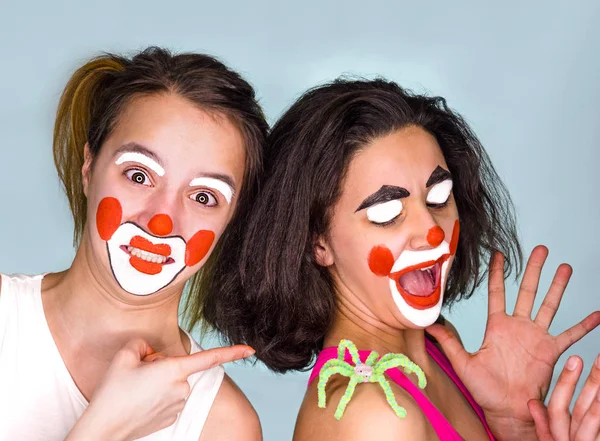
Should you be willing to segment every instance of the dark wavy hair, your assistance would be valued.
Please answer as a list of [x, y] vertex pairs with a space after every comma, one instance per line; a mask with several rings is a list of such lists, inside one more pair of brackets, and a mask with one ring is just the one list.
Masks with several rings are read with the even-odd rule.
[[335, 311], [335, 290], [328, 269], [317, 264], [314, 254], [314, 238], [327, 233], [332, 209], [340, 196], [345, 173], [354, 155], [373, 140], [408, 126], [419, 126], [435, 137], [443, 153], [454, 181], [453, 190], [461, 222], [461, 233], [454, 262], [449, 274], [444, 301], [445, 305], [470, 297], [487, 274], [486, 260], [493, 251], [499, 250], [506, 255], [505, 275], [521, 271], [522, 253], [516, 230], [514, 209], [508, 193], [480, 143], [463, 118], [448, 107], [444, 98], [419, 95], [404, 89], [395, 83], [381, 79], [370, 81], [340, 79], [306, 92], [276, 123], [269, 136], [265, 153], [265, 182], [246, 224], [243, 242], [228, 244], [208, 286], [203, 307], [205, 319], [231, 342], [248, 344], [255, 348], [257, 357], [275, 372], [308, 368], [322, 347], [324, 336], [333, 322]]

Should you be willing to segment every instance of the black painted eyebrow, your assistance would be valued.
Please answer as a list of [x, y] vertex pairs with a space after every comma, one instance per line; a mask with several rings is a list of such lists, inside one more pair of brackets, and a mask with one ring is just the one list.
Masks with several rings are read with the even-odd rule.
[[426, 189], [434, 185], [452, 178], [452, 176], [450, 172], [444, 169], [438, 165], [429, 178], [426, 184]]
[[363, 201], [360, 205], [355, 211], [356, 212], [377, 204], [400, 199], [405, 198], [410, 196], [410, 192], [404, 188], [396, 186], [383, 185], [380, 189], [363, 200]]

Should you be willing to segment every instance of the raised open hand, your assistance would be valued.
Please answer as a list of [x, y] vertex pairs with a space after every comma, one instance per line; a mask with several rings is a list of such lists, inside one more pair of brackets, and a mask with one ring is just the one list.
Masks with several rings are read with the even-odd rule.
[[488, 319], [483, 344], [477, 352], [470, 354], [464, 349], [456, 336], [441, 325], [433, 325], [426, 330], [437, 339], [461, 379], [484, 411], [491, 429], [498, 439], [536, 439], [534, 423], [527, 404], [530, 399], [544, 400], [549, 388], [554, 367], [559, 357], [573, 344], [600, 324], [600, 311], [595, 311], [580, 322], [557, 336], [550, 335], [548, 329], [556, 313], [572, 272], [570, 265], [561, 264], [556, 271], [551, 285], [534, 320], [531, 317], [541, 272], [548, 253], [547, 247], [539, 246], [532, 251], [521, 283], [513, 315], [506, 314], [504, 275], [504, 259], [501, 253], [496, 253], [490, 262], [489, 284]]
[[551, 395], [547, 409], [540, 400], [531, 400], [528, 404], [536, 426], [536, 431], [540, 441], [600, 441], [600, 355], [596, 360], [585, 383], [581, 392], [574, 405], [572, 416], [569, 409], [577, 383], [582, 372], [583, 364], [579, 357], [573, 356], [568, 359]]

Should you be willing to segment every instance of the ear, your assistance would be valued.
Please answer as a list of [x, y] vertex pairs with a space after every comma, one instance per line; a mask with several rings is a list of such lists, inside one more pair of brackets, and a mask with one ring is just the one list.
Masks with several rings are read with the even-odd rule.
[[88, 194], [88, 189], [91, 171], [93, 159], [88, 143], [86, 143], [84, 147], [84, 161], [81, 172], [82, 173], [82, 177], [83, 191], [86, 198]]
[[333, 265], [334, 261], [333, 254], [329, 245], [323, 236], [318, 236], [313, 241], [313, 248], [315, 259], [318, 265], [325, 267]]

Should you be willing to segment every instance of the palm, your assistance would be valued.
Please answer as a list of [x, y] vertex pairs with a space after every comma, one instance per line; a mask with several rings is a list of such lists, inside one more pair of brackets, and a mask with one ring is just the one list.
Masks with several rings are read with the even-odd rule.
[[533, 427], [533, 421], [527, 403], [531, 399], [544, 400], [549, 388], [554, 367], [559, 357], [573, 344], [597, 326], [600, 322], [600, 313], [596, 312], [568, 330], [557, 336], [550, 335], [548, 329], [557, 310], [571, 274], [571, 268], [567, 265], [561, 265], [556, 272], [551, 286], [535, 319], [530, 319], [542, 267], [547, 256], [547, 248], [538, 246], [532, 253], [526, 268], [513, 315], [506, 314], [505, 307], [503, 260], [501, 254], [496, 257], [490, 269], [489, 289], [488, 320], [484, 340], [480, 349], [473, 354], [467, 353], [454, 336], [445, 332], [438, 324], [429, 330], [440, 342], [460, 378], [484, 411], [488, 422], [493, 432], [496, 424], [503, 426], [500, 430]]
[[484, 342], [480, 350], [471, 357], [465, 367], [462, 376], [465, 384], [475, 399], [486, 412], [504, 414], [511, 413], [514, 418], [524, 421], [532, 420], [526, 402], [532, 398], [543, 400], [548, 391], [554, 366], [560, 356], [560, 352], [551, 335], [532, 321], [499, 313], [489, 318]]

